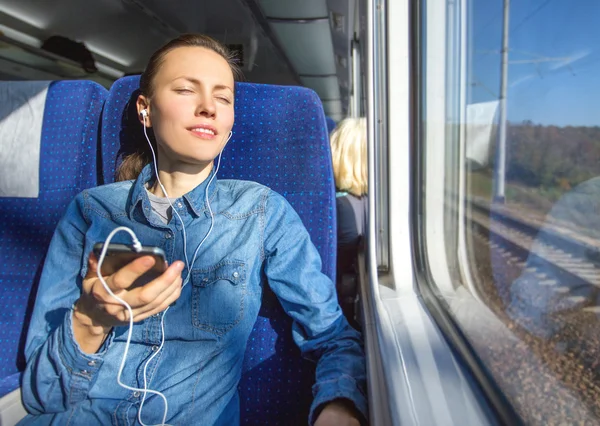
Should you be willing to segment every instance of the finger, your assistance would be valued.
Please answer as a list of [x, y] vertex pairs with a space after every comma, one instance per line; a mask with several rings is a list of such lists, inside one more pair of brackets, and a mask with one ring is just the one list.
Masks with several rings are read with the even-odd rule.
[[182, 280], [180, 279], [172, 285], [159, 296], [161, 297], [152, 303], [138, 309], [134, 309], [134, 321], [139, 321], [164, 311], [176, 301], [181, 296], [181, 286]]
[[[182, 282], [181, 275], [183, 268], [183, 262], [178, 261], [172, 265], [159, 277], [144, 286], [129, 291], [122, 289], [113, 291], [118, 296], [130, 306], [134, 312], [134, 321], [139, 321], [149, 316], [164, 310], [174, 301], [179, 297]], [[124, 306], [108, 294], [103, 287], [101, 283], [97, 282], [94, 286], [93, 293], [97, 303], [102, 306], [102, 310], [117, 323], [127, 323], [129, 318], [128, 312]]]
[[[181, 285], [181, 274], [184, 264], [180, 261], [176, 261], [160, 276], [145, 285], [128, 292], [127, 298], [131, 303], [132, 308], [139, 309], [140, 312], [152, 309], [165, 298], [164, 292], [172, 292], [174, 288]], [[150, 305], [143, 309], [145, 305]]]
[[[89, 294], [99, 308], [111, 315], [122, 310], [123, 308], [123, 304], [109, 293], [102, 282], [97, 278], [87, 280], [91, 282], [91, 286], [89, 290]], [[127, 293], [126, 290], [111, 288], [110, 278], [104, 281], [114, 295], [123, 300]]]
[[[153, 298], [150, 292], [142, 292], [139, 298], [140, 302], [140, 306], [135, 308], [136, 313], [144, 313], [148, 311], [153, 310], [165, 302], [172, 294], [181, 290], [181, 278], [177, 278], [173, 283], [163, 288], [161, 292]], [[149, 300], [145, 298], [152, 298]]]
[[112, 275], [109, 285], [113, 290], [126, 289], [132, 285], [135, 281], [147, 272], [152, 269], [155, 263], [153, 256], [143, 256], [131, 262]]
[[[142, 305], [138, 308], [132, 308], [133, 318], [133, 322], [139, 322], [151, 316], [164, 311], [180, 297], [182, 280], [180, 277], [168, 287], [162, 292], [158, 298], [150, 303]], [[126, 324], [129, 320], [129, 311], [119, 303], [104, 303], [103, 307], [106, 312], [113, 320], [117, 324]]]

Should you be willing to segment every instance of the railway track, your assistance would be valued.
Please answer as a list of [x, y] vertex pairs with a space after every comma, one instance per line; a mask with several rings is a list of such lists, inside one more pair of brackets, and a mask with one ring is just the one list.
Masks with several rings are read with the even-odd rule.
[[[493, 339], [480, 348], [482, 352], [489, 348], [487, 364], [504, 389], [509, 389], [507, 395], [529, 425], [600, 424], [600, 335], [597, 330], [600, 325], [600, 277], [599, 246], [591, 237], [540, 218], [530, 217], [516, 210], [498, 206], [491, 207], [485, 201], [469, 200], [467, 223], [471, 228], [476, 250], [488, 250], [490, 255], [479, 253], [486, 264], [477, 286], [482, 293], [487, 295], [486, 302], [509, 327], [522, 344], [512, 347], [494, 346]], [[525, 303], [514, 310], [509, 307], [515, 296], [515, 285], [517, 293]]]
[[[491, 209], [486, 203], [475, 199], [470, 200], [469, 219], [475, 235], [488, 240], [491, 248], [497, 250], [508, 263], [523, 268], [536, 279], [538, 285], [546, 287], [550, 291], [562, 294], [565, 301], [572, 305], [587, 304], [591, 287], [600, 290], [600, 248], [585, 241], [585, 237], [577, 238], [571, 230], [567, 235], [564, 230], [550, 224], [544, 224], [517, 215], [503, 207]], [[600, 314], [600, 308], [594, 300], [592, 305], [582, 307], [582, 309]]]

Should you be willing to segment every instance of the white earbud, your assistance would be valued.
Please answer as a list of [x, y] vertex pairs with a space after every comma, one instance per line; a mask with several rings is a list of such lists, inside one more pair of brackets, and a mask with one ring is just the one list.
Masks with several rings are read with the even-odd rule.
[[146, 109], [142, 109], [140, 113], [144, 119], [145, 118], [148, 116], [148, 113]]

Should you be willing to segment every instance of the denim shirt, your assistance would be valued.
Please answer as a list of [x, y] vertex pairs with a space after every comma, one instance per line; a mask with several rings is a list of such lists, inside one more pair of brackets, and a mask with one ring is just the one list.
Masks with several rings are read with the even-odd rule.
[[[253, 182], [214, 179], [207, 191], [214, 216], [214, 229], [200, 249], [192, 270], [191, 280], [182, 290], [180, 297], [164, 316], [165, 345], [147, 367], [148, 388], [161, 391], [169, 402], [167, 424], [235, 425], [240, 423], [238, 387], [246, 343], [259, 312], [264, 285], [268, 285], [277, 296], [286, 312], [293, 318], [293, 337], [304, 356], [317, 362], [316, 379], [309, 423], [314, 423], [317, 409], [324, 403], [337, 398], [349, 398], [366, 418], [365, 361], [360, 334], [348, 325], [339, 307], [333, 282], [321, 272], [320, 257], [298, 215], [283, 197], [266, 187]], [[83, 191], [71, 202], [53, 237], [43, 271], [25, 348], [27, 364], [22, 383], [23, 401], [30, 414], [19, 424], [81, 424], [122, 425], [139, 424], [136, 416], [141, 399], [139, 393], [126, 390], [117, 384], [117, 374], [124, 349], [128, 326], [115, 327], [96, 354], [83, 353], [72, 335], [72, 307], [80, 295], [89, 255], [95, 242], [103, 242], [115, 227], [122, 225], [132, 229], [143, 245], [162, 247], [169, 263], [183, 259], [183, 240], [181, 223], [175, 217], [165, 226], [153, 212], [144, 185], [155, 177], [149, 164], [136, 180], [116, 183]], [[142, 367], [161, 342], [161, 319], [159, 314], [135, 324], [122, 382], [130, 386], [143, 388]], [[174, 206], [185, 224], [189, 260], [209, 228], [212, 219], [204, 199], [209, 179], [176, 201]], [[161, 423], [164, 408], [162, 399], [149, 394], [143, 407], [142, 422], [149, 424]], [[121, 231], [111, 242], [131, 244], [130, 235]]]

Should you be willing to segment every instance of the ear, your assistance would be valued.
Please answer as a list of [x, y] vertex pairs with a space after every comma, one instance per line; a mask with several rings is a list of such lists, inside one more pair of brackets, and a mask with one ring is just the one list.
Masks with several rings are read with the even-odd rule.
[[[143, 95], [139, 95], [136, 102], [136, 107], [138, 115], [138, 119], [143, 126], [144, 124], [148, 127], [152, 127], [150, 115], [150, 105], [147, 97]], [[146, 110], [147, 114], [146, 115], [145, 124], [144, 122], [144, 118], [142, 115], [142, 110]]]

